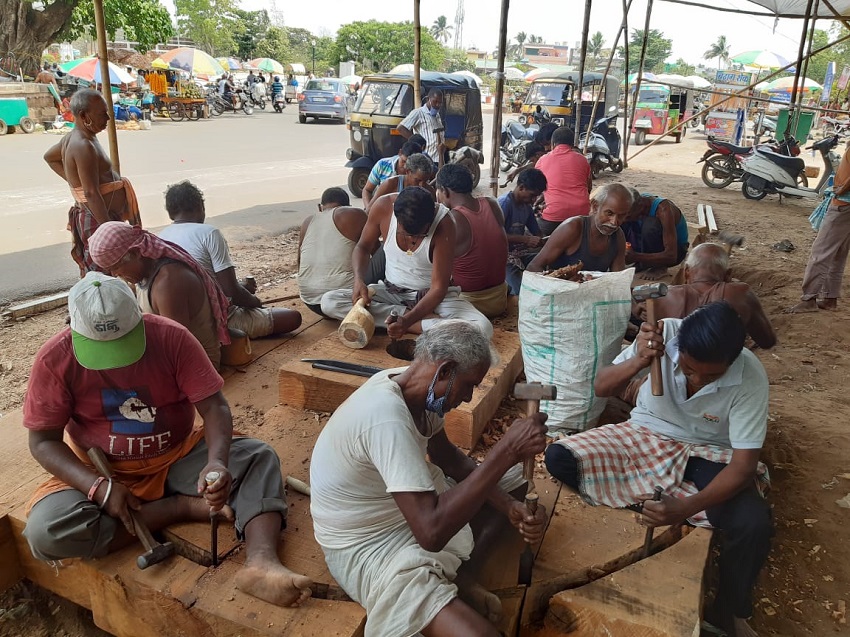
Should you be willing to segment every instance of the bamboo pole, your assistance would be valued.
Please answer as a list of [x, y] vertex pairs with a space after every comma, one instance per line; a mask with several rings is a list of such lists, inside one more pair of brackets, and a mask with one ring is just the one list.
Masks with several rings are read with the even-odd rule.
[[421, 32], [420, 9], [420, 0], [413, 0], [414, 6], [414, 68], [413, 72], [414, 82], [414, 100], [415, 108], [422, 107], [421, 95], [420, 76], [421, 54]]
[[624, 168], [628, 166], [627, 159], [627, 155], [630, 133], [629, 127], [632, 120], [628, 117], [629, 109], [629, 92], [628, 79], [629, 57], [629, 43], [628, 18], [629, 8], [627, 8], [626, 0], [622, 0], [623, 4], [623, 21], [625, 37], [624, 40], [625, 74], [624, 109], [622, 146], [622, 157]]
[[785, 135], [789, 133], [791, 128], [793, 116], [795, 112], [795, 102], [797, 95], [798, 84], [802, 67], [809, 22], [809, 18], [813, 3], [813, 0], [807, 0], [806, 14], [804, 18], [801, 39], [799, 45], [792, 90], [790, 98], [788, 118], [785, 131]]
[[[674, 127], [670, 129], [648, 144], [644, 146], [629, 159], [632, 159], [651, 147], [667, 136], [672, 134], [681, 127], [687, 124], [691, 119], [696, 118], [718, 106], [730, 100], [740, 97], [744, 97], [751, 98], [745, 93], [755, 87], [755, 84], [762, 81], [766, 81], [778, 75], [796, 64], [793, 62], [780, 69], [768, 75], [762, 80], [758, 80], [734, 93], [729, 94], [726, 98], [715, 104], [705, 108], [692, 117], [681, 121]], [[840, 43], [850, 40], [850, 32], [844, 36], [812, 52], [812, 56], [816, 55]]]
[[114, 171], [120, 175], [120, 162], [115, 121], [108, 62], [107, 45], [103, 5], [103, 0], [94, 0], [93, 7], [94, 11], [99, 61], [101, 73], [101, 90], [106, 104], [109, 117], [107, 125], [111, 164]]
[[[628, 5], [624, 9], [624, 13], [623, 20], [614, 40], [605, 69], [602, 80], [602, 88], [605, 89], [607, 103], [607, 84], [605, 80], [607, 79], [621, 34], [622, 34], [626, 24], [626, 15], [631, 5], [632, 0], [628, 0]], [[598, 102], [598, 99], [594, 99], [589, 124], [591, 131], [594, 124]], [[585, 142], [582, 148], [582, 152], [586, 151], [587, 144], [590, 138], [589, 134], [585, 136]], [[606, 111], [606, 118], [608, 114]]]
[[[636, 106], [639, 100], [640, 88], [642, 81], [643, 69], [648, 40], [649, 29], [653, 0], [648, 0], [643, 37], [643, 41], [641, 47], [641, 52], [635, 91], [635, 96], [632, 115], [629, 118], [627, 112], [626, 116], [630, 123], [628, 135], [626, 138], [626, 150], [628, 147], [628, 143], [636, 118]], [[629, 89], [628, 78], [628, 66], [626, 69], [626, 93]]]
[[504, 94], [504, 86], [505, 78], [504, 74], [507, 43], [507, 28], [510, 0], [502, 0], [499, 37], [499, 42], [496, 78], [496, 91], [494, 101], [494, 112], [492, 134], [492, 149], [490, 167], [490, 185], [494, 198], [498, 195], [499, 184], [498, 184], [501, 137], [502, 105]]
[[585, 72], [585, 63], [587, 55], [587, 45], [589, 33], [589, 24], [592, 5], [592, 0], [586, 0], [582, 32], [581, 51], [581, 55], [579, 69], [579, 80], [577, 88], [577, 94], [573, 100], [575, 112], [575, 118], [574, 141], [573, 146], [578, 148], [581, 128], [582, 100], [584, 74]]

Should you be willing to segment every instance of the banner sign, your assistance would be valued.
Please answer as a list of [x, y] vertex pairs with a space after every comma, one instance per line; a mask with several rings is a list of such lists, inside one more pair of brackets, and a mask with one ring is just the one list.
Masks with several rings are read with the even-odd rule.
[[849, 80], [850, 82], [850, 66], [844, 66], [841, 74], [839, 78], [837, 84], [837, 88], [840, 90], [844, 90], [847, 86]]
[[731, 71], [720, 70], [716, 71], [715, 84], [721, 85], [740, 86], [747, 86], [752, 83], [752, 73]]
[[821, 103], [828, 103], [830, 97], [831, 89], [835, 78], [836, 62], [829, 62], [826, 70], [821, 99]]

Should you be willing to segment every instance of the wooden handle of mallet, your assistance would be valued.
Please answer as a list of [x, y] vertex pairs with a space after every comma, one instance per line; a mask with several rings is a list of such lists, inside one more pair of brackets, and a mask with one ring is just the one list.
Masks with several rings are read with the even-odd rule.
[[[114, 472], [109, 463], [102, 449], [98, 447], [93, 447], [88, 450], [87, 454], [98, 471], [104, 478], [113, 479]], [[158, 545], [158, 544], [144, 524], [139, 522], [133, 510], [129, 510], [136, 536], [137, 536], [146, 550], [149, 551]]]
[[[662, 362], [660, 357], [654, 357], [651, 362], [650, 367], [650, 379], [652, 396], [663, 396], [664, 394], [662, 375]], [[656, 298], [650, 298], [646, 300], [646, 310], [647, 322], [654, 327], [657, 327], [656, 308]]]
[[[523, 476], [529, 483], [529, 492], [535, 491], [533, 482], [534, 478], [535, 456], [527, 459], [523, 463]], [[527, 400], [527, 416], [532, 416], [540, 412], [540, 400]]]

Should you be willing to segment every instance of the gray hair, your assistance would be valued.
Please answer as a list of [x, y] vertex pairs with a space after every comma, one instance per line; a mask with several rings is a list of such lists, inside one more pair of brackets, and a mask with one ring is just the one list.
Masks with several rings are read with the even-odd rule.
[[608, 198], [613, 195], [622, 197], [628, 204], [630, 208], [634, 204], [635, 198], [634, 189], [618, 182], [613, 182], [602, 185], [591, 194], [590, 199], [599, 206], [603, 205]]
[[416, 173], [433, 174], [434, 170], [434, 165], [432, 160], [426, 155], [422, 153], [416, 153], [408, 157], [405, 164], [405, 167], [409, 173]]
[[72, 114], [77, 117], [83, 112], [88, 110], [92, 103], [97, 98], [102, 98], [100, 93], [92, 89], [82, 89], [75, 92], [70, 101], [70, 106]]
[[444, 320], [438, 322], [433, 328], [421, 334], [416, 340], [414, 359], [435, 363], [440, 363], [446, 361], [452, 361], [457, 364], [459, 372], [464, 373], [485, 364], [489, 367], [493, 362], [488, 338], [481, 331], [478, 327], [468, 322], [460, 320]]
[[729, 257], [724, 248], [718, 244], [704, 243], [697, 246], [690, 251], [686, 259], [685, 264], [690, 270], [700, 270], [708, 272], [722, 280], [729, 268]]

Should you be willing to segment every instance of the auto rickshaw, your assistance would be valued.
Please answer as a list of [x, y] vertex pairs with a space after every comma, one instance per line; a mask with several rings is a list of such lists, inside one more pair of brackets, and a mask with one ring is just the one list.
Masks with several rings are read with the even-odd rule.
[[[345, 166], [351, 168], [348, 180], [348, 188], [355, 197], [360, 197], [372, 167], [382, 158], [396, 155], [405, 141], [396, 128], [417, 105], [414, 105], [413, 74], [372, 74], [363, 78], [358, 98], [350, 115], [350, 147], [346, 152], [347, 162]], [[474, 186], [478, 184], [480, 177], [480, 163], [483, 159], [483, 127], [480, 92], [474, 80], [466, 76], [424, 71], [420, 73], [420, 92], [423, 103], [432, 87], [443, 91], [444, 98], [440, 113], [445, 129], [444, 142], [448, 150], [453, 150], [468, 146], [478, 151], [479, 162], [470, 158], [462, 160], [473, 174]]]
[[[693, 85], [687, 86], [670, 86], [651, 83], [641, 84], [640, 92], [635, 105], [635, 122], [632, 131], [634, 135], [634, 144], [639, 145], [645, 144], [647, 134], [661, 135], [676, 127], [683, 117], [687, 117], [691, 111], [693, 96]], [[680, 143], [685, 136], [687, 127], [683, 125], [673, 136], [676, 142]]]
[[[579, 81], [579, 72], [549, 72], [540, 75], [534, 79], [522, 107], [521, 123], [534, 123], [534, 116], [538, 106], [544, 108], [552, 117], [551, 121], [559, 126], [566, 125], [576, 128], [575, 112], [576, 88]], [[590, 120], [594, 102], [598, 102], [596, 108], [597, 118], [600, 114], [610, 112], [611, 107], [618, 107], [619, 84], [616, 78], [598, 73], [584, 73], [583, 82], [580, 127], [580, 133], [592, 127]]]

